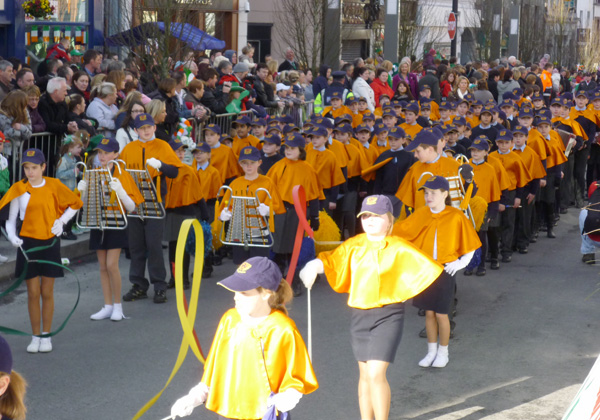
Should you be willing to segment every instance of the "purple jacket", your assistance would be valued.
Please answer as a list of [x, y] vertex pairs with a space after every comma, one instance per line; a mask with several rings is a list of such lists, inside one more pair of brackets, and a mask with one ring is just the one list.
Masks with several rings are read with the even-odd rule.
[[33, 133], [37, 133], [46, 131], [46, 124], [39, 113], [37, 107], [36, 109], [32, 109], [28, 107], [29, 114], [31, 119], [32, 131]]
[[394, 76], [392, 81], [393, 85], [392, 87], [395, 94], [398, 85], [401, 80], [403, 80], [408, 83], [411, 92], [414, 98], [419, 98], [419, 91], [418, 80], [416, 74], [412, 73], [407, 73], [407, 79], [403, 79], [399, 73]]

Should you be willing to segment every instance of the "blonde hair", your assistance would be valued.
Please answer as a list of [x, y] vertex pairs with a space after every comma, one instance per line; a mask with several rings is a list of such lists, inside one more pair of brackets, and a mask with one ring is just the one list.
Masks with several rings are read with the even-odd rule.
[[90, 95], [90, 99], [97, 97], [101, 99], [105, 98], [112, 94], [116, 93], [117, 91], [115, 84], [108, 82], [104, 82], [92, 88]]
[[157, 116], [157, 115], [162, 112], [166, 107], [166, 103], [158, 99], [153, 99], [145, 106], [147, 113], [149, 113], [155, 120]]
[[90, 89], [92, 89], [97, 86], [103, 83], [106, 77], [106, 74], [102, 73], [100, 74], [98, 74], [93, 77], [90, 82]]
[[274, 291], [260, 287], [258, 289], [259, 292], [268, 291], [271, 295], [268, 301], [269, 305], [272, 309], [281, 311], [286, 315], [288, 315], [288, 311], [285, 305], [290, 302], [293, 298], [293, 292], [290, 286], [285, 279], [281, 279], [280, 283], [276, 291]]
[[10, 380], [8, 387], [0, 399], [0, 416], [6, 416], [14, 420], [25, 420], [27, 410], [24, 401], [27, 383], [21, 375], [13, 370], [11, 374], [0, 372], [0, 377], [9, 376]]

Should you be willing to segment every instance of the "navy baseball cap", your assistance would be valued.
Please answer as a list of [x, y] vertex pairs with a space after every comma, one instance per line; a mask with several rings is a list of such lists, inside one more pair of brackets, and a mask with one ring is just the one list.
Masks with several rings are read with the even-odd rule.
[[343, 133], [352, 133], [353, 130], [351, 124], [347, 123], [344, 122], [336, 126], [333, 131], [335, 132], [337, 131]]
[[318, 126], [328, 129], [333, 129], [334, 127], [333, 123], [332, 122], [329, 118], [319, 118], [314, 121], [314, 123], [317, 127]]
[[375, 119], [375, 117], [373, 113], [369, 111], [363, 114], [363, 121], [367, 121], [369, 120], [374, 121]]
[[465, 126], [467, 123], [465, 118], [463, 117], [454, 117], [452, 121], [452, 125], [453, 124], [456, 126]]
[[528, 136], [528, 131], [525, 127], [520, 125], [516, 125], [512, 130], [514, 135], [518, 133]]
[[279, 122], [286, 124], [293, 124], [294, 122], [294, 120], [292, 116], [287, 114], [282, 114], [278, 119]]
[[7, 341], [0, 335], [0, 371], [8, 374], [12, 374], [12, 370], [13, 362], [12, 353]]
[[347, 114], [343, 114], [334, 119], [334, 123], [336, 126], [344, 122], [351, 123], [352, 123], [352, 117]]
[[478, 100], [474, 100], [471, 105], [473, 107], [478, 106], [482, 106], [482, 107], [484, 106], [483, 102], [482, 102]]
[[262, 118], [255, 119], [257, 120], [252, 121], [252, 126], [265, 126], [267, 125], [266, 120]]
[[388, 132], [388, 137], [392, 137], [396, 139], [406, 138], [406, 134], [404, 130], [400, 127], [392, 127]]
[[371, 131], [368, 125], [364, 123], [360, 123], [355, 129], [356, 134], [357, 133], [362, 131], [366, 131], [370, 132]]
[[339, 100], [343, 100], [343, 96], [342, 92], [336, 91], [331, 94], [330, 100], [335, 100], [333, 99]]
[[137, 116], [134, 121], [134, 128], [137, 129], [141, 128], [144, 126], [151, 126], [155, 125], [155, 121], [151, 115], [147, 113], [144, 113]]
[[488, 138], [484, 135], [481, 135], [474, 139], [472, 143], [468, 148], [469, 149], [475, 149], [480, 150], [489, 151], [489, 142]]
[[211, 149], [209, 145], [208, 144], [204, 142], [201, 142], [197, 144], [195, 150], [194, 148], [193, 153], [198, 152], [211, 153]]
[[498, 132], [498, 133], [495, 140], [498, 141], [512, 141], [513, 137], [513, 133], [509, 130], [505, 129], [503, 129]]
[[344, 71], [335, 71], [331, 73], [331, 76], [334, 78], [344, 78], [346, 76], [346, 72]]
[[205, 126], [204, 131], [208, 130], [220, 135], [221, 133], [221, 128], [219, 125], [213, 124], [207, 124], [209, 125]]
[[240, 162], [243, 160], [257, 161], [261, 159], [260, 151], [256, 148], [252, 146], [248, 146], [241, 149], [240, 154], [238, 160]]
[[561, 95], [561, 96], [566, 98], [570, 100], [573, 100], [573, 96], [572, 92], [566, 92]]
[[517, 100], [518, 98], [511, 92], [505, 92], [503, 95], [503, 101], [506, 100]]
[[415, 137], [413, 141], [404, 149], [407, 151], [414, 151], [418, 146], [423, 145], [437, 146], [438, 142], [441, 137], [441, 132], [435, 132], [429, 129], [424, 129], [419, 132]]
[[520, 97], [523, 96], [523, 90], [520, 88], [516, 88], [512, 90], [512, 94], [516, 96], [517, 98], [514, 99], [516, 99]]
[[490, 106], [486, 106], [480, 111], [480, 115], [486, 113], [493, 115], [494, 109], [496, 107]]
[[562, 106], [562, 102], [560, 97], [554, 97], [556, 98], [552, 99], [550, 106]]
[[300, 128], [295, 126], [294, 124], [286, 124], [283, 128], [283, 134], [287, 134], [294, 131], [300, 131]]
[[277, 116], [275, 115], [271, 115], [267, 116], [267, 123], [268, 125], [272, 124], [276, 124], [279, 123], [279, 120]]
[[281, 134], [282, 132], [282, 131], [278, 125], [271, 125], [273, 126], [268, 126], [266, 130], [266, 134], [275, 132]]
[[24, 151], [21, 160], [21, 164], [27, 163], [27, 162], [40, 165], [46, 162], [46, 158], [41, 150], [36, 148], [32, 148]]
[[327, 130], [323, 127], [322, 127], [317, 126], [312, 128], [306, 133], [308, 137], [317, 136], [327, 137], [329, 135], [328, 134]]
[[429, 85], [425, 84], [423, 85], [419, 88], [419, 92], [422, 92], [426, 90], [431, 90], [431, 87]]
[[421, 104], [421, 110], [427, 109], [431, 110], [431, 106], [430, 102], [424, 102], [422, 103]]
[[382, 114], [382, 118], [389, 116], [389, 117], [393, 117], [397, 118], [397, 115], [394, 109], [390, 107], [390, 108], [385, 108]]
[[458, 129], [456, 125], [452, 124], [448, 124], [441, 128], [443, 134], [447, 134], [454, 131], [454, 132], [458, 132]]
[[590, 101], [599, 100], [600, 98], [600, 91], [593, 91], [589, 96]]
[[535, 91], [531, 97], [532, 101], [540, 100], [544, 100], [543, 95], [539, 92]]
[[353, 97], [348, 97], [347, 99], [346, 97], [345, 105], [351, 105], [358, 102], [357, 98]]
[[425, 184], [418, 189], [419, 191], [425, 189], [431, 189], [433, 190], [438, 189], [442, 189], [448, 191], [449, 191], [449, 183], [447, 179], [445, 177], [441, 176], [431, 176], [425, 183]]
[[374, 126], [374, 133], [377, 135], [384, 131], [389, 131], [389, 130], [385, 124], [381, 123], [378, 124]]
[[358, 102], [363, 102], [367, 103], [368, 102], [366, 98], [366, 97], [365, 97], [362, 96], [358, 98]]
[[266, 142], [280, 146], [281, 144], [281, 138], [278, 134], [274, 133], [270, 133], [266, 135], [265, 136], [263, 140], [265, 142]]
[[536, 112], [536, 116], [543, 116], [548, 117], [549, 120], [553, 119], [552, 118], [552, 114], [550, 110], [545, 108], [543, 108], [537, 111]]
[[229, 140], [233, 141], [233, 137], [227, 133], [222, 133], [219, 140], [221, 143], [225, 140]]
[[283, 277], [281, 272], [277, 264], [265, 257], [252, 257], [242, 263], [232, 275], [217, 283], [218, 284], [233, 292], [243, 292], [252, 290], [260, 287], [273, 291], [277, 290]]
[[529, 117], [533, 118], [535, 116], [531, 107], [524, 107], [519, 110], [519, 118], [524, 118]]
[[451, 103], [447, 101], [443, 101], [439, 106], [439, 110], [451, 110], [452, 108], [450, 104]]
[[174, 151], [175, 151], [184, 146], [184, 145], [179, 138], [175, 137], [175, 138], [169, 141], [168, 143]]
[[381, 216], [387, 213], [393, 213], [393, 208], [392, 204], [390, 200], [387, 196], [383, 195], [373, 195], [365, 198], [362, 203], [360, 212], [358, 213], [357, 217], [359, 217], [363, 214], [368, 213], [377, 215]]
[[416, 114], [418, 114], [420, 109], [418, 102], [414, 101], [412, 101], [406, 106], [405, 110], [408, 111], [410, 111]]
[[285, 137], [285, 146], [290, 147], [294, 147], [305, 148], [306, 146], [306, 140], [300, 133], [294, 132], [289, 134]]
[[575, 98], [577, 98], [581, 96], [583, 96], [587, 98], [587, 94], [586, 91], [580, 90], [575, 94]]
[[543, 124], [546, 124], [551, 125], [551, 119], [546, 116], [539, 116], [535, 118], [534, 125], [537, 127]]
[[118, 152], [120, 148], [119, 144], [115, 138], [111, 137], [104, 137], [97, 145], [94, 149], [99, 149], [104, 151], [105, 152]]
[[239, 117], [234, 121], [232, 122], [232, 126], [241, 125], [239, 124], [251, 126], [252, 125], [252, 121], [249, 117], [244, 115]]

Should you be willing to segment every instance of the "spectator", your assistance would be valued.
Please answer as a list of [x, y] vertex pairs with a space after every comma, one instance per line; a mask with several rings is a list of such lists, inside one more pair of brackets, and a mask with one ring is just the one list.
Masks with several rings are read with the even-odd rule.
[[414, 100], [414, 98], [407, 83], [405, 81], [401, 80], [398, 84], [394, 95], [392, 99], [398, 101], [404, 101], [408, 102]]
[[477, 81], [476, 89], [473, 93], [475, 100], [479, 101], [484, 104], [488, 103], [490, 100], [494, 100], [492, 93], [488, 89], [487, 83], [485, 79], [482, 79]]
[[117, 95], [116, 106], [119, 107], [121, 106], [126, 96], [124, 92], [125, 84], [125, 74], [123, 70], [111, 70], [108, 74], [104, 80], [105, 83], [110, 83], [114, 84], [117, 90]]
[[226, 50], [224, 54], [223, 54], [229, 61], [232, 65], [234, 65], [238, 63], [237, 56], [237, 52], [234, 50]]
[[83, 57], [83, 61], [84, 71], [89, 75], [90, 79], [94, 77], [100, 71], [100, 67], [102, 62], [102, 54], [95, 50], [89, 49], [84, 53]]
[[152, 99], [157, 99], [162, 100], [165, 104], [167, 113], [162, 124], [163, 128], [169, 135], [168, 142], [175, 132], [179, 123], [179, 114], [175, 96], [175, 94], [177, 83], [174, 79], [169, 77], [170, 78], [165, 78], [160, 81], [158, 90], [148, 95]]
[[[271, 59], [270, 61], [266, 63], [271, 77], [272, 77], [273, 80], [278, 75], [278, 64], [277, 60], [275, 60]], [[273, 81], [272, 79], [269, 83], [273, 83]]]
[[458, 81], [457, 72], [453, 69], [448, 69], [443, 75], [440, 82], [441, 96], [446, 99], [454, 89], [455, 90]]
[[121, 108], [119, 115], [124, 115], [121, 125], [116, 134], [116, 139], [119, 144], [119, 151], [122, 151], [127, 144], [138, 139], [138, 135], [133, 125], [135, 118], [139, 115], [146, 113], [146, 109], [140, 100], [132, 100]]
[[264, 63], [259, 63], [257, 66], [257, 70], [255, 82], [254, 87], [256, 94], [256, 104], [266, 108], [283, 107], [284, 103], [280, 101], [276, 101], [272, 89], [267, 90], [265, 87], [265, 80], [269, 73], [268, 66]]
[[328, 87], [328, 80], [331, 74], [331, 67], [325, 65], [321, 65], [319, 72], [319, 76], [316, 77], [313, 82], [313, 94], [315, 98], [321, 92]]
[[305, 100], [308, 101], [313, 101], [315, 97], [313, 92], [313, 88], [312, 81], [313, 77], [312, 70], [308, 69], [305, 72], [300, 70], [299, 74], [300, 78], [299, 79], [299, 83], [302, 88], [304, 92]]
[[5, 98], [12, 89], [12, 81], [14, 77], [13, 71], [13, 67], [12, 63], [6, 60], [2, 60], [0, 63], [0, 102]]
[[379, 99], [382, 94], [386, 94], [389, 98], [393, 98], [394, 92], [388, 84], [388, 72], [382, 68], [378, 68], [376, 73], [376, 77], [370, 85], [374, 93], [375, 107], [380, 107]]
[[204, 116], [203, 108], [196, 108], [188, 109], [184, 98], [187, 94], [185, 88], [187, 84], [187, 80], [185, 74], [181, 72], [174, 72], [173, 77], [177, 84], [175, 91], [174, 101], [177, 107], [177, 110], [180, 118], [189, 119], [187, 118], [195, 117], [199, 113], [201, 114], [200, 117]]
[[423, 60], [423, 67], [427, 69], [428, 68], [432, 66], [434, 66], [434, 58], [436, 53], [434, 49], [430, 49], [428, 53], [425, 56]]
[[223, 59], [218, 62], [217, 69], [218, 72], [221, 77], [221, 79], [226, 78], [231, 75], [233, 68], [231, 61], [230, 63], [227, 59]]
[[109, 136], [113, 137], [116, 133], [116, 128], [114, 119], [118, 111], [118, 107], [116, 106], [117, 94], [117, 87], [112, 83], [105, 82], [99, 86], [92, 89], [90, 97], [93, 98], [86, 110], [86, 114], [88, 117], [98, 121], [98, 131], [105, 136]]
[[498, 102], [501, 102], [503, 99], [503, 94], [507, 92], [511, 92], [513, 89], [520, 88], [520, 84], [513, 79], [513, 70], [507, 69], [504, 73], [504, 77], [502, 81], [498, 85]]
[[431, 97], [438, 105], [441, 101], [440, 88], [440, 83], [438, 77], [436, 76], [437, 68], [434, 66], [428, 66], [425, 76], [420, 79], [418, 83], [419, 87], [419, 91], [425, 84], [431, 88]]
[[[348, 90], [352, 90], [353, 82], [353, 77], [354, 68], [353, 64], [349, 63], [347, 63], [342, 66], [341, 70], [345, 72], [346, 74], [345, 78], [344, 85]], [[388, 61], [390, 64], [391, 66], [391, 62]], [[389, 69], [388, 72], [390, 71]]]
[[68, 114], [68, 118], [72, 121], [76, 122], [80, 130], [85, 130], [91, 136], [96, 135], [96, 129], [99, 125], [98, 121], [90, 117], [86, 117], [86, 107], [85, 102], [82, 96], [77, 94], [72, 95], [65, 98], [67, 104], [69, 113]]
[[[102, 84], [105, 80], [107, 76], [106, 74], [100, 73], [93, 77], [90, 82], [90, 89], [89, 87], [90, 92], [96, 87]], [[93, 99], [90, 94], [90, 101]]]
[[27, 95], [21, 90], [10, 91], [0, 105], [0, 129], [4, 134], [6, 139], [10, 140], [10, 146], [5, 145], [4, 152], [7, 156], [17, 155], [21, 152], [20, 147], [23, 142], [27, 142], [32, 134], [31, 122], [27, 110]]
[[455, 101], [459, 101], [463, 99], [466, 94], [473, 93], [469, 86], [470, 84], [469, 80], [464, 76], [459, 76], [458, 81], [456, 85], [456, 89], [452, 93], [452, 99]]
[[152, 116], [156, 125], [155, 138], [168, 142], [171, 140], [171, 136], [165, 129], [164, 121], [167, 115], [166, 103], [158, 99], [153, 99], [150, 103], [146, 105], [146, 109], [148, 114]]
[[367, 82], [369, 76], [369, 72], [368, 68], [364, 67], [355, 67], [354, 74], [354, 82], [352, 86], [352, 90], [355, 98], [359, 98], [364, 97], [366, 100], [368, 109], [373, 113], [375, 109], [375, 95], [373, 90]]
[[247, 45], [242, 48], [242, 55], [240, 55], [239, 59], [239, 63], [243, 63], [247, 65], [250, 69], [254, 68], [256, 65], [253, 60], [254, 49], [251, 45]]
[[46, 56], [46, 60], [54, 59], [58, 59], [64, 62], [70, 62], [71, 58], [69, 54], [70, 45], [70, 41], [66, 38], [62, 37], [59, 42], [51, 47], [48, 51]]
[[500, 77], [500, 73], [497, 69], [492, 69], [488, 74], [488, 78], [487, 82], [488, 86], [488, 89], [492, 95], [495, 101], [498, 102], [498, 88], [497, 88]]
[[[60, 136], [76, 132], [78, 129], [77, 123], [68, 119], [68, 108], [65, 99], [67, 92], [67, 85], [65, 79], [57, 77], [49, 80], [46, 93], [41, 96], [39, 104], [39, 112], [46, 124], [47, 130]], [[50, 157], [48, 161], [51, 162]]]
[[38, 87], [33, 85], [23, 89], [27, 97], [28, 110], [30, 118], [32, 129], [32, 133], [37, 133], [46, 131], [46, 125], [40, 114], [38, 110], [38, 106], [40, 99], [41, 93]]
[[586, 92], [595, 90], [597, 85], [595, 81], [592, 80], [592, 75], [590, 72], [586, 72], [583, 79], [579, 84], [576, 90], [577, 93], [581, 91], [585, 91]]
[[291, 47], [287, 47], [285, 51], [285, 57], [286, 59], [280, 64], [278, 68], [278, 72], [281, 72], [285, 70], [299, 70], [300, 68], [299, 64], [295, 61], [294, 62], [295, 54]]
[[56, 74], [59, 77], [64, 77], [66, 81], [68, 86], [71, 87], [72, 85], [72, 80], [74, 73], [70, 66], [71, 65], [65, 64], [63, 65], [57, 69]]
[[418, 80], [416, 74], [410, 72], [411, 61], [408, 57], [404, 57], [400, 62], [398, 72], [394, 77], [392, 81], [392, 87], [395, 92], [397, 85], [401, 79], [402, 80], [407, 83], [410, 88], [411, 93], [414, 98], [418, 97], [419, 91]]
[[69, 95], [78, 94], [82, 95], [87, 105], [89, 104], [89, 100], [90, 93], [88, 88], [90, 84], [90, 78], [87, 72], [83, 71], [77, 71], [73, 76], [72, 85], [68, 92]]
[[31, 69], [27, 68], [23, 68], [16, 74], [15, 83], [15, 87], [22, 90], [26, 88], [35, 84], [35, 77]]
[[222, 114], [226, 112], [226, 108], [228, 96], [230, 89], [230, 85], [227, 84], [217, 88], [218, 74], [215, 69], [209, 68], [203, 73], [203, 78], [205, 85], [205, 89], [203, 97], [201, 99], [201, 103], [208, 108], [215, 114]]

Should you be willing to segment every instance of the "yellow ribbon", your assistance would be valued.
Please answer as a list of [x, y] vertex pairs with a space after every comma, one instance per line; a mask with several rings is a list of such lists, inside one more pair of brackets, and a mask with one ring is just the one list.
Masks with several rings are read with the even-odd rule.
[[[189, 347], [200, 362], [204, 364], [205, 360], [199, 347], [195, 339], [193, 330], [197, 312], [198, 300], [204, 260], [204, 239], [202, 227], [198, 220], [194, 219], [186, 219], [183, 223], [180, 229], [176, 248], [175, 271], [175, 278], [177, 309], [183, 331], [183, 337], [175, 365], [166, 383], [162, 389], [135, 414], [133, 420], [139, 419], [160, 397], [178, 371], [186, 357]], [[192, 226], [194, 229], [196, 247], [192, 288], [189, 306], [187, 315], [185, 311], [183, 287], [183, 260], [188, 234]]]
[[161, 188], [161, 183], [160, 176], [159, 174], [156, 178], [156, 185], [157, 199], [158, 203], [162, 203]]

